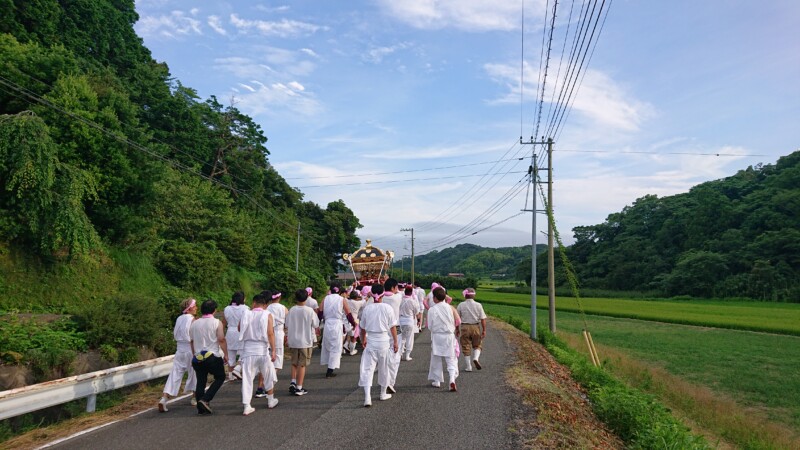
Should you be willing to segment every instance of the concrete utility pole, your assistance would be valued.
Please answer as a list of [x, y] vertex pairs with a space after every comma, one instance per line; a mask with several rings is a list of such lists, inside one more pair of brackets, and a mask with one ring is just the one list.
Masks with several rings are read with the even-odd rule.
[[549, 319], [550, 331], [555, 334], [556, 331], [555, 296], [554, 261], [554, 244], [553, 213], [553, 185], [552, 164], [553, 140], [548, 138], [548, 165], [547, 169], [548, 173], [548, 267], [548, 286], [549, 308]]
[[404, 228], [399, 231], [410, 231], [411, 233], [411, 282], [413, 285], [415, 281], [415, 277], [414, 270], [415, 272], [414, 260], [415, 256], [414, 249], [414, 229], [413, 227], [411, 228]]
[[524, 142], [520, 136], [520, 144], [534, 145], [531, 156], [531, 164], [529, 168], [529, 172], [532, 191], [532, 210], [526, 210], [532, 212], [532, 231], [531, 235], [532, 245], [531, 255], [532, 259], [531, 278], [531, 313], [530, 336], [532, 340], [537, 340], [537, 329], [536, 290], [537, 278], [536, 274], [537, 262], [537, 257], [536, 248], [537, 244], [536, 231], [536, 214], [541, 211], [537, 210], [537, 203], [536, 199], [537, 193], [538, 163], [535, 151], [535, 145], [543, 145], [547, 142], [535, 142], [532, 137], [528, 142]]
[[299, 263], [300, 243], [300, 223], [298, 223], [297, 232], [297, 237], [296, 258], [296, 272], [299, 272]]

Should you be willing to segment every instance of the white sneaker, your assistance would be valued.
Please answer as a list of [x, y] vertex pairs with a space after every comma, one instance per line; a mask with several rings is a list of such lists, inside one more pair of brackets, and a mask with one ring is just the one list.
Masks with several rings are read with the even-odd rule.
[[379, 398], [379, 400], [384, 401], [388, 400], [392, 398], [392, 395], [388, 393], [384, 394], [381, 394]]
[[279, 402], [280, 401], [276, 398], [272, 398], [274, 399], [268, 399], [268, 403], [267, 404], [269, 409], [271, 409], [275, 407]]
[[411, 361], [414, 359], [410, 356], [407, 356], [406, 359], [406, 361]]
[[350, 351], [350, 355], [352, 356], [356, 355], [358, 351], [356, 350], [358, 349], [354, 348]]
[[471, 366], [467, 367], [463, 369], [465, 372], [472, 372], [473, 370]]
[[247, 416], [254, 412], [256, 410], [250, 405], [246, 405], [244, 406], [243, 415], [246, 416]]
[[440, 382], [438, 381], [433, 381], [431, 385], [436, 388], [440, 388], [441, 386]]
[[231, 373], [231, 374], [235, 379], [240, 380], [242, 379], [241, 369], [242, 371], [241, 365], [236, 365], [238, 366], [235, 366]]
[[166, 412], [168, 411], [167, 404], [167, 399], [166, 397], [162, 397], [158, 402], [158, 406], [159, 412]]
[[366, 398], [364, 403], [364, 407], [370, 407], [372, 406], [372, 402], [370, 397]]
[[197, 399], [193, 396], [192, 395], [190, 402], [191, 406], [197, 407]]

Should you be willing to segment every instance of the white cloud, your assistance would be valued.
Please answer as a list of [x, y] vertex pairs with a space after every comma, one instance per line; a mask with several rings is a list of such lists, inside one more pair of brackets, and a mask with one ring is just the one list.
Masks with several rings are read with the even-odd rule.
[[489, 154], [500, 154], [508, 149], [507, 143], [489, 142], [470, 142], [462, 144], [444, 144], [425, 147], [403, 148], [389, 149], [374, 153], [365, 153], [360, 157], [376, 159], [397, 160], [421, 160], [443, 158], [463, 157], [472, 155]]
[[238, 83], [238, 85], [247, 90], [251, 92], [256, 92], [256, 90], [252, 87], [248, 85], [242, 83]]
[[295, 81], [291, 81], [293, 82], [289, 82], [288, 85], [293, 90], [301, 92], [305, 90], [305, 87], [301, 84]]
[[319, 55], [311, 49], [307, 48], [302, 48], [300, 51], [312, 57], [317, 58], [319, 57]]
[[[606, 74], [597, 70], [588, 70], [583, 81], [572, 94], [572, 111], [581, 114], [599, 126], [627, 132], [637, 131], [642, 123], [655, 114], [655, 108], [649, 104], [636, 99]], [[488, 102], [492, 104], [520, 103], [520, 70], [519, 65], [493, 63], [484, 65], [484, 70], [494, 82], [505, 86], [506, 92], [499, 97]], [[523, 101], [533, 103], [537, 102], [538, 70], [525, 62], [523, 66]], [[558, 100], [563, 76], [557, 81], [552, 74], [545, 83], [544, 110], [548, 110], [555, 91], [555, 100]], [[568, 91], [562, 100], [563, 104], [568, 97]]]
[[[507, 31], [520, 28], [521, 2], [488, 0], [378, 0], [385, 14], [417, 28], [428, 29], [456, 28], [462, 30], [479, 32], [496, 30]], [[526, 16], [533, 17], [545, 10], [544, 0], [526, 1]]]
[[240, 78], [246, 79], [261, 78], [267, 75], [271, 70], [268, 66], [262, 65], [251, 59], [246, 57], [230, 56], [232, 57], [218, 58], [213, 61], [214, 69], [227, 71], [232, 73], [236, 76]]
[[376, 47], [369, 49], [367, 53], [363, 55], [363, 59], [376, 64], [382, 62], [383, 58], [396, 52], [405, 49], [411, 45], [408, 43], [400, 43], [392, 46]]
[[284, 5], [276, 7], [270, 7], [263, 5], [257, 5], [254, 9], [264, 12], [271, 13], [282, 12], [286, 12], [290, 10], [290, 6], [286, 5]]
[[188, 17], [184, 12], [176, 10], [167, 15], [153, 16], [142, 16], [135, 26], [135, 28], [139, 35], [146, 38], [155, 37], [178, 38], [182, 36], [195, 35], [203, 35], [202, 31], [200, 27], [200, 21], [191, 17]]
[[230, 19], [231, 24], [241, 32], [245, 33], [254, 30], [265, 36], [276, 36], [285, 38], [310, 35], [323, 28], [322, 27], [304, 22], [286, 19], [282, 19], [278, 21], [249, 20], [240, 18], [237, 14], [231, 14]]
[[213, 15], [208, 17], [207, 23], [214, 31], [221, 35], [227, 35], [227, 31], [225, 29], [222, 25], [220, 18], [217, 16]]
[[273, 116], [277, 114], [299, 116], [298, 119], [316, 115], [322, 111], [322, 107], [313, 94], [307, 91], [297, 89], [300, 84], [295, 82], [284, 83], [276, 82], [268, 85], [256, 81], [254, 91], [242, 95], [238, 97], [241, 110], [252, 116], [264, 115]]

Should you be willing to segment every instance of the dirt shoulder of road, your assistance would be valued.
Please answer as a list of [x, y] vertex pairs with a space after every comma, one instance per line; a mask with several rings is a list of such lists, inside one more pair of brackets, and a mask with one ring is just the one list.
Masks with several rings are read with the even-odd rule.
[[590, 403], [582, 387], [572, 379], [569, 370], [558, 363], [544, 347], [533, 341], [524, 333], [499, 320], [490, 319], [490, 333], [499, 331], [507, 343], [513, 357], [505, 373], [507, 382], [521, 398], [521, 405], [514, 413], [510, 431], [517, 434], [520, 444], [526, 448], [539, 449], [567, 449], [582, 448], [605, 449], [624, 449], [622, 441], [607, 428], [594, 414]]

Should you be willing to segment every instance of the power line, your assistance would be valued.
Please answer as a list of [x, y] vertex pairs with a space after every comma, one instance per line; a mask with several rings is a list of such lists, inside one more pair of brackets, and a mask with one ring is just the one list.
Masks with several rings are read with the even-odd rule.
[[[454, 165], [419, 169], [415, 169], [399, 171], [358, 174], [359, 177], [372, 176], [389, 175], [407, 173], [419, 172], [448, 169], [490, 164], [505, 161], [522, 160], [522, 158], [514, 158], [510, 159], [504, 159], [492, 161], [487, 161], [474, 163]], [[317, 179], [340, 178], [346, 178], [353, 177], [353, 174], [349, 174], [345, 175], [314, 176], [304, 177], [292, 177], [284, 178], [285, 180], [304, 179]]]
[[[349, 186], [362, 185], [389, 184], [424, 181], [434, 181], [446, 179], [452, 179], [474, 177], [482, 177], [486, 174], [470, 174], [466, 175], [446, 176], [441, 176], [425, 178], [394, 180], [386, 180], [367, 182], [346, 183], [336, 184], [313, 185], [297, 186], [296, 188], [301, 189], [327, 187]], [[509, 173], [523, 173], [525, 172], [516, 172], [506, 172]]]

